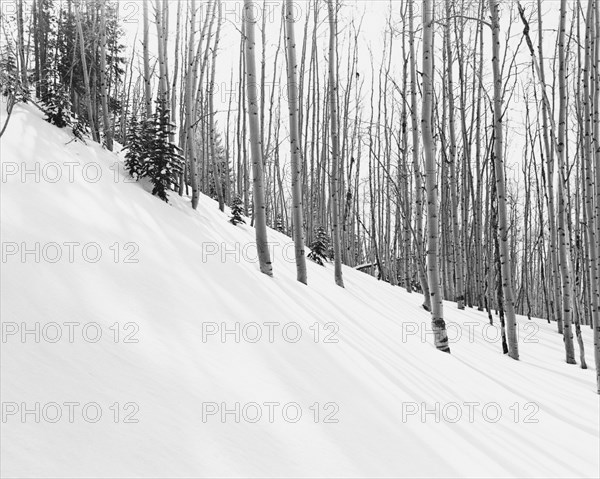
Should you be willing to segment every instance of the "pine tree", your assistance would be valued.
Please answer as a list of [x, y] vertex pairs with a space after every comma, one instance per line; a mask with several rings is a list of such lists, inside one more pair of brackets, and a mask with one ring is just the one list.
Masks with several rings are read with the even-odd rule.
[[18, 73], [15, 56], [8, 45], [4, 45], [0, 53], [0, 87], [2, 95], [3, 96], [11, 98], [16, 102], [22, 101], [27, 102], [27, 93], [23, 87]]
[[[213, 137], [211, 146], [207, 148], [205, 153], [207, 157], [213, 157], [207, 164], [208, 185], [208, 194], [211, 198], [219, 200], [219, 185], [221, 189], [221, 194], [224, 198], [224, 185], [226, 185], [228, 180], [227, 178], [230, 172], [221, 134], [217, 131], [212, 132]], [[215, 173], [216, 168], [218, 171], [218, 179]]]
[[243, 212], [243, 201], [238, 194], [233, 201], [231, 209], [231, 217], [229, 221], [234, 225], [241, 223], [246, 223], [242, 216]]
[[324, 262], [327, 262], [330, 255], [331, 242], [329, 237], [324, 227], [320, 226], [315, 229], [315, 238], [309, 246], [311, 252], [306, 256], [311, 260], [316, 263], [320, 265], [324, 265]]
[[143, 136], [142, 125], [138, 120], [137, 115], [132, 114], [129, 124], [128, 132], [126, 138], [126, 147], [127, 151], [125, 155], [125, 166], [131, 177], [138, 179], [141, 177], [143, 169], [143, 160], [145, 153], [144, 140]]
[[183, 158], [180, 153], [181, 149], [169, 140], [175, 126], [170, 121], [170, 112], [163, 101], [157, 101], [157, 105], [150, 122], [148, 122], [143, 136], [146, 142], [147, 153], [144, 158], [143, 169], [143, 176], [147, 176], [154, 186], [152, 193], [168, 203], [168, 190], [177, 187], [179, 176], [183, 170]]
[[71, 100], [70, 95], [67, 89], [64, 85], [48, 81], [46, 91], [42, 99], [43, 108], [46, 115], [46, 121], [60, 128], [63, 128], [72, 124], [71, 109]]

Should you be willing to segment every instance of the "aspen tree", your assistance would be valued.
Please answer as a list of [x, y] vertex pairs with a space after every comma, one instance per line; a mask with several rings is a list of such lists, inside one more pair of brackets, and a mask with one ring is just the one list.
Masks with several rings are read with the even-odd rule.
[[565, 159], [566, 125], [566, 69], [565, 46], [566, 0], [561, 0], [560, 9], [560, 18], [558, 35], [559, 85], [559, 112], [557, 150], [559, 172], [558, 191], [558, 226], [557, 231], [560, 239], [559, 250], [561, 276], [562, 282], [563, 330], [566, 358], [566, 363], [575, 364], [572, 324], [572, 312], [571, 274], [570, 243], [569, 234], [566, 230], [567, 200], [564, 189], [567, 181], [567, 172]]
[[[590, 0], [588, 5], [586, 23], [585, 62], [582, 74], [583, 89], [584, 153], [586, 193], [585, 200], [585, 209], [587, 220], [585, 227], [587, 237], [589, 261], [590, 293], [590, 308], [594, 338], [594, 356], [596, 369], [597, 391], [600, 395], [600, 286], [598, 266], [598, 257], [599, 253], [594, 232], [595, 224], [599, 220], [594, 209], [594, 172], [592, 167], [594, 154], [592, 142], [593, 130], [592, 125], [594, 118], [591, 106], [593, 95], [590, 83], [598, 82], [598, 77], [594, 78], [592, 63], [595, 53], [592, 49], [592, 44], [596, 49], [599, 41], [598, 23], [594, 24], [594, 8], [595, 0]], [[595, 164], [596, 171], [600, 170], [600, 165]], [[594, 108], [598, 108], [596, 95]], [[596, 188], [600, 187], [596, 182]], [[596, 136], [596, 141], [600, 140]]]
[[152, 103], [151, 82], [149, 56], [149, 29], [148, 6], [148, 1], [144, 0], [142, 3], [143, 11], [143, 59], [144, 71], [145, 115], [146, 120], [150, 120], [152, 113]]
[[101, 93], [102, 111], [104, 131], [106, 146], [109, 151], [113, 151], [113, 141], [111, 127], [109, 120], [106, 71], [106, 0], [100, 0], [101, 11], [100, 20], [100, 85]]
[[195, 146], [195, 141], [193, 133], [194, 113], [193, 97], [194, 77], [194, 71], [197, 61], [194, 54], [196, 7], [195, 0], [190, 0], [189, 9], [190, 7], [190, 28], [187, 59], [188, 64], [185, 82], [186, 93], [185, 91], [186, 117], [185, 123], [186, 131], [186, 139], [187, 149], [189, 153], [189, 160], [188, 164], [190, 171], [190, 180], [192, 188], [192, 208], [196, 209], [199, 201], [198, 172], [197, 160]]
[[411, 103], [412, 156], [413, 171], [414, 175], [415, 213], [415, 239], [417, 254], [418, 275], [424, 299], [423, 308], [428, 311], [431, 311], [431, 297], [425, 264], [425, 254], [423, 242], [423, 191], [422, 180], [419, 162], [419, 138], [417, 98], [416, 61], [415, 51], [414, 6], [414, 0], [408, 0], [409, 42], [410, 93]]
[[166, 108], [168, 103], [167, 99], [168, 89], [167, 74], [165, 44], [165, 28], [163, 14], [163, 8], [161, 4], [161, 0], [156, 0], [156, 4], [155, 13], [157, 33], [158, 40], [157, 45], [159, 73], [159, 82], [158, 95], [159, 101], [164, 103]]
[[431, 299], [432, 328], [434, 333], [434, 340], [436, 348], [445, 352], [450, 352], [443, 312], [443, 304], [440, 286], [438, 263], [439, 236], [438, 215], [438, 198], [437, 171], [435, 159], [435, 148], [432, 135], [433, 83], [433, 28], [434, 24], [433, 13], [433, 8], [431, 0], [423, 0], [422, 4], [423, 30], [423, 44], [422, 63], [423, 77], [422, 126], [422, 133], [425, 163], [427, 202], [427, 224], [428, 228], [427, 261], [428, 280]]
[[340, 160], [339, 155], [338, 103], [337, 96], [337, 90], [338, 88], [336, 70], [337, 71], [336, 39], [337, 33], [336, 5], [334, 5], [334, 0], [328, 0], [328, 8], [330, 35], [329, 36], [329, 58], [328, 62], [329, 74], [329, 89], [328, 93], [329, 97], [331, 137], [331, 177], [330, 186], [331, 208], [331, 218], [332, 222], [335, 277], [335, 282], [339, 287], [344, 287], [341, 259], [341, 249], [339, 221], [339, 203], [338, 180], [338, 172]]
[[[558, 257], [557, 233], [556, 224], [556, 215], [554, 187], [554, 161], [548, 133], [548, 119], [550, 112], [546, 101], [542, 102], [542, 130], [546, 155], [547, 165], [548, 211], [548, 221], [550, 233], [550, 252], [552, 272], [550, 279], [552, 286], [552, 292], [558, 332], [563, 335], [562, 300], [560, 289], [560, 275]], [[539, 37], [538, 44], [538, 50], [539, 58], [543, 60], [542, 7], [542, 0], [538, 0], [537, 4]], [[541, 87], [545, 89], [545, 71], [543, 61], [540, 61], [539, 72]]]
[[494, 148], [493, 152], [498, 215], [499, 259], [501, 266], [501, 278], [504, 303], [504, 308], [506, 315], [506, 329], [508, 345], [508, 355], [515, 360], [519, 359], [517, 336], [517, 326], [514, 305], [514, 298], [512, 274], [508, 241], [508, 224], [506, 204], [506, 187], [504, 169], [504, 150], [502, 96], [502, 81], [500, 73], [500, 40], [499, 36], [500, 26], [497, 0], [488, 0], [492, 23], [492, 61], [494, 88], [493, 104], [494, 108]]
[[[179, 61], [180, 35], [181, 7], [182, 3], [177, 1], [177, 11], [176, 18], [177, 16], [175, 43], [174, 61], [173, 78], [171, 88], [171, 116], [175, 115], [177, 104], [177, 86], [179, 70]], [[171, 135], [170, 141], [174, 143], [175, 141], [175, 131]], [[180, 189], [182, 186], [183, 181], [180, 181]], [[168, 0], [164, 3], [168, 6]]]
[[464, 281], [462, 248], [459, 239], [460, 235], [458, 211], [458, 186], [456, 168], [456, 138], [454, 116], [454, 92], [452, 60], [452, 52], [450, 42], [450, 23], [451, 13], [450, 0], [446, 0], [446, 18], [445, 35], [447, 70], [446, 75], [447, 81], [449, 137], [449, 160], [450, 184], [452, 235], [456, 282], [455, 300], [459, 309], [464, 309]]
[[[483, 311], [485, 302], [484, 279], [485, 278], [482, 234], [484, 230], [483, 221], [483, 202], [482, 185], [483, 181], [482, 160], [481, 106], [482, 100], [482, 89], [481, 80], [483, 77], [483, 53], [484, 49], [483, 40], [483, 24], [479, 21], [478, 26], [479, 43], [478, 48], [474, 49], [474, 56], [473, 65], [477, 64], [477, 71], [476, 76], [480, 79], [477, 85], [477, 91], [476, 106], [474, 110], [475, 118], [475, 154], [476, 166], [475, 170], [477, 181], [474, 203], [474, 219], [473, 223], [475, 254], [476, 258], [478, 310]], [[485, 9], [485, 4], [481, 1], [479, 15], [481, 18]]]
[[296, 59], [296, 43], [294, 27], [294, 0], [285, 0], [285, 28], [287, 59], [288, 83], [289, 124], [290, 132], [291, 166], [291, 176], [293, 219], [293, 236], [295, 248], [295, 254], [297, 273], [297, 280], [302, 283], [307, 284], [307, 276], [303, 234], [303, 207], [301, 183], [303, 164], [303, 158], [299, 133], [299, 105], [297, 76], [298, 65]]
[[83, 32], [80, 8], [80, 2], [78, 1], [75, 5], [76, 21], [80, 46], [80, 50], [85, 89], [86, 91], [86, 102], [88, 113], [88, 119], [92, 135], [94, 141], [99, 143], [99, 138], [98, 133], [95, 127], [94, 118], [94, 114], [92, 104], [92, 99], [89, 76], [88, 74], [86, 57], [85, 42]]
[[[222, 19], [222, 11], [221, 0], [214, 0], [218, 3], [214, 6], [218, 9], [217, 27], [215, 41], [212, 53], [212, 70], [208, 94], [210, 128], [209, 133], [210, 152], [213, 168], [213, 173], [218, 202], [220, 211], [224, 211], [224, 194], [221, 182], [221, 177], [220, 166], [217, 161], [216, 152], [216, 122], [214, 106], [214, 89], [216, 69], [217, 52], [220, 35]], [[226, 165], [226, 174], [229, 174]]]
[[246, 79], [248, 110], [253, 176], [254, 223], [259, 262], [261, 272], [269, 276], [273, 276], [272, 266], [268, 244], [266, 220], [264, 182], [262, 148], [260, 134], [259, 111], [259, 96], [264, 92], [259, 92], [256, 70], [255, 49], [256, 49], [255, 32], [256, 19], [254, 17], [252, 0], [244, 0], [244, 7], [243, 20], [245, 28], [245, 41]]
[[17, 28], [17, 46], [19, 62], [20, 77], [23, 90], [28, 93], [29, 87], [26, 56], [25, 55], [24, 30], [23, 19], [23, 0], [18, 0], [16, 6]]

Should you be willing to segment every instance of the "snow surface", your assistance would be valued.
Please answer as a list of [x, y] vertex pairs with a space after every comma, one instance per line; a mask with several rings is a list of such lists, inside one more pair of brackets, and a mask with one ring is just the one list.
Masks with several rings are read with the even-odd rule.
[[[36, 107], [17, 105], [1, 144], [2, 173], [1, 209], [3, 253], [1, 277], [1, 309], [3, 336], [1, 346], [1, 475], [9, 477], [599, 477], [599, 396], [595, 393], [591, 331], [584, 327], [589, 370], [565, 364], [561, 337], [544, 321], [519, 318], [521, 361], [502, 355], [496, 327], [486, 328], [487, 315], [470, 309], [460, 313], [452, 303], [444, 304], [451, 337], [462, 336], [451, 343], [451, 356], [435, 351], [430, 334], [423, 340], [419, 333], [429, 329], [429, 315], [420, 307], [421, 297], [344, 267], [345, 290], [334, 285], [333, 267], [308, 264], [308, 287], [296, 282], [289, 237], [269, 230], [269, 239], [274, 245], [274, 279], [260, 273], [254, 256], [252, 227], [231, 225], [212, 199], [202, 196], [198, 210], [192, 211], [189, 200], [172, 194], [169, 206], [148, 193], [148, 185], [128, 182], [119, 157], [91, 143], [70, 142], [71, 135], [44, 122]], [[247, 326], [239, 344], [229, 334], [222, 343], [219, 335], [203, 336], [212, 326], [242, 327], [253, 322], [260, 324], [264, 337], [252, 344], [257, 329]], [[95, 248], [87, 247], [87, 262], [76, 245], [71, 263], [65, 242], [96, 243], [103, 256], [94, 264]], [[240, 402], [240, 415], [207, 415], [213, 402], [231, 409]], [[31, 254], [21, 258], [22, 245], [32, 248], [40, 242], [40, 262]], [[33, 330], [38, 322], [41, 331], [38, 344], [33, 333], [21, 338], [23, 326]], [[21, 178], [23, 167], [34, 169], [38, 162], [40, 182], [31, 175]], [[83, 180], [95, 178], [95, 164], [101, 165], [102, 177], [97, 183]], [[270, 342], [266, 322], [279, 323]], [[57, 165], [62, 165], [63, 179], [53, 184]], [[53, 264], [57, 249], [50, 242], [61, 244], [62, 258]], [[263, 415], [255, 424], [256, 409], [247, 403], [258, 403]], [[41, 412], [22, 415], [24, 407], [33, 410], [37, 401]], [[300, 326], [303, 336], [293, 344], [296, 331], [292, 322]], [[68, 322], [74, 322], [72, 343], [68, 338]], [[101, 408], [102, 417], [94, 424], [95, 408]], [[72, 162], [73, 182], [68, 179], [68, 162]], [[63, 336], [53, 344], [57, 329], [56, 322]], [[123, 342], [129, 332], [138, 342]], [[303, 413], [296, 423], [294, 406]], [[324, 342], [330, 333], [339, 342]], [[98, 403], [83, 415], [87, 403]], [[124, 422], [129, 412], [137, 422]], [[94, 343], [98, 327], [103, 336]], [[63, 414], [54, 424], [58, 408]]]

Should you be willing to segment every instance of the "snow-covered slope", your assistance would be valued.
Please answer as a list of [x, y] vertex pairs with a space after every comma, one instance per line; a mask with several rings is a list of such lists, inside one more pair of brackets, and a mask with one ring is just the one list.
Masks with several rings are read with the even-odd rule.
[[[345, 290], [334, 286], [332, 268], [309, 263], [309, 286], [297, 283], [289, 237], [269, 231], [274, 253], [274, 279], [260, 274], [253, 249], [253, 231], [248, 225], [232, 226], [210, 198], [202, 197], [197, 211], [192, 210], [187, 199], [172, 195], [170, 206], [151, 196], [140, 184], [128, 182], [119, 157], [93, 144], [69, 143], [71, 135], [45, 123], [33, 106], [17, 106], [1, 145], [2, 170], [1, 201], [2, 239], [1, 474], [10, 477], [326, 477], [455, 477], [598, 477], [599, 417], [593, 371], [564, 364], [561, 337], [543, 321], [519, 319], [521, 359], [518, 363], [502, 355], [496, 327], [486, 327], [487, 316], [472, 310], [460, 312], [450, 302], [444, 306], [452, 343], [451, 356], [436, 351], [428, 334], [429, 315], [420, 308], [421, 297], [344, 267]], [[220, 337], [224, 327], [234, 332], [237, 324], [240, 332], [239, 343], [233, 333]], [[583, 331], [591, 352], [590, 330]], [[22, 177], [25, 168], [35, 172]]]

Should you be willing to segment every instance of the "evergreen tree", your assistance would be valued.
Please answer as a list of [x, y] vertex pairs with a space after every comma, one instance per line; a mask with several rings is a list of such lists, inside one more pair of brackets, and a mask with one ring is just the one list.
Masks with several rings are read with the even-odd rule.
[[329, 237], [324, 227], [318, 226], [315, 231], [315, 238], [309, 246], [311, 252], [306, 256], [311, 260], [316, 263], [320, 265], [324, 265], [324, 262], [328, 262], [328, 257], [330, 257], [330, 252], [331, 242]]
[[2, 95], [3, 96], [11, 98], [13, 102], [27, 101], [27, 93], [23, 87], [18, 73], [15, 55], [7, 45], [4, 45], [0, 53], [0, 87]]
[[[215, 166], [217, 167], [221, 188], [223, 190], [228, 183], [228, 176], [231, 176], [231, 172], [228, 164], [221, 134], [215, 130], [214, 135], [215, 148], [214, 146], [214, 158], [209, 157], [213, 152], [211, 148], [207, 148], [204, 154], [205, 158], [210, 158], [207, 165], [208, 177], [209, 181], [208, 186], [208, 195], [214, 199], [218, 199], [218, 193], [215, 178]], [[225, 191], [221, 191], [224, 196]]]
[[56, 45], [55, 37], [57, 30], [57, 22], [53, 0], [41, 0], [33, 2], [34, 10], [34, 20], [33, 35], [35, 64], [34, 77], [36, 85], [36, 98], [43, 99], [48, 93], [47, 89], [49, 77], [49, 71], [52, 64], [52, 52]]
[[42, 101], [44, 111], [46, 115], [46, 121], [60, 128], [63, 128], [72, 124], [71, 109], [71, 102], [70, 95], [66, 88], [63, 84], [48, 81], [47, 86]]
[[234, 198], [231, 210], [232, 215], [229, 221], [234, 225], [241, 223], [246, 223], [242, 216], [243, 212], [243, 200], [239, 195]]
[[157, 105], [150, 122], [146, 123], [144, 135], [146, 152], [143, 164], [143, 176], [147, 176], [154, 185], [152, 193], [168, 203], [168, 190], [178, 186], [179, 177], [183, 170], [183, 158], [180, 153], [181, 149], [170, 141], [170, 136], [175, 127], [170, 121], [170, 112], [164, 101], [157, 101]]
[[142, 176], [145, 151], [145, 146], [142, 125], [139, 121], [136, 114], [132, 114], [126, 138], [126, 147], [127, 151], [125, 155], [125, 166], [130, 176], [138, 180]]

